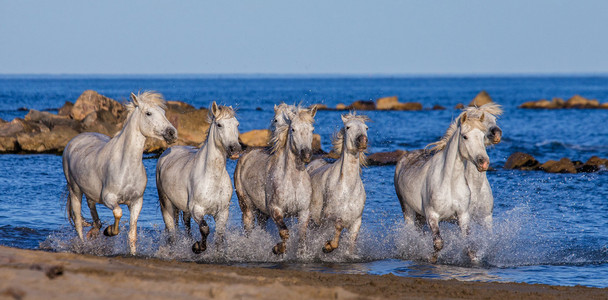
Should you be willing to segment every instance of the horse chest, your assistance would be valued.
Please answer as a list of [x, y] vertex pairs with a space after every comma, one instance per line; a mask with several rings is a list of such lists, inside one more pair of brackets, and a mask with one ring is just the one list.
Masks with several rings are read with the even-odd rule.
[[229, 203], [232, 193], [232, 185], [229, 177], [226, 171], [222, 173], [211, 173], [203, 177], [198, 177], [191, 179], [190, 191], [188, 200], [189, 206], [196, 205], [200, 205], [213, 210], [219, 210], [225, 206], [229, 205]]
[[[271, 188], [267, 189], [268, 205], [271, 206], [279, 206], [289, 213], [295, 213], [309, 206], [311, 195], [311, 189], [310, 178], [306, 172], [298, 172], [285, 177], [281, 180], [272, 180], [272, 184], [268, 186]], [[278, 175], [273, 178], [282, 178]]]

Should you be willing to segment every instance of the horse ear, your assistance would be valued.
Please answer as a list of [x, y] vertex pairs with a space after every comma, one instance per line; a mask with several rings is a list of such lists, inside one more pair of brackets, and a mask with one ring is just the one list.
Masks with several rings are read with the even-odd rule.
[[313, 118], [314, 118], [315, 114], [316, 116], [317, 109], [317, 105], [313, 105], [311, 109], [310, 108], [310, 113]]
[[274, 109], [275, 114], [278, 110], [278, 107], [275, 103], [274, 108]]
[[213, 101], [212, 104], [212, 112], [214, 117], [218, 117], [217, 116], [219, 112], [219, 109], [215, 101]]
[[485, 118], [485, 114], [483, 112], [480, 119], [480, 122], [483, 122]]
[[461, 124], [465, 122], [467, 118], [467, 116], [466, 112], [465, 112], [462, 117], [460, 121]]
[[130, 96], [132, 103], [133, 103], [135, 107], [139, 106], [138, 99], [137, 101], [137, 96], [133, 93], [132, 92]]
[[347, 118], [346, 115], [342, 114], [341, 117], [342, 122], [345, 123], [347, 122]]

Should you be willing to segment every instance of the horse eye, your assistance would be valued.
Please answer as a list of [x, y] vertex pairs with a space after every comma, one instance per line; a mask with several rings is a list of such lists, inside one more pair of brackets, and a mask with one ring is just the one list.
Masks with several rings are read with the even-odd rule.
[[148, 111], [147, 113], [146, 111], [146, 116], [151, 116], [152, 114], [152, 113]]
[[346, 130], [349, 130], [350, 128], [350, 126], [348, 126], [347, 125]]
[[469, 138], [465, 135], [463, 135], [463, 138], [466, 140]]
[[291, 131], [294, 132], [295, 132], [295, 129], [292, 128]]
[[222, 127], [222, 124], [218, 123], [217, 125], [218, 127]]

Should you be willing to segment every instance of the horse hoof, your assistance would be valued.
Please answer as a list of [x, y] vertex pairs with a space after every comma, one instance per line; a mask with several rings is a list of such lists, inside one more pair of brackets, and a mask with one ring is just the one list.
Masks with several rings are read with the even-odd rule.
[[435, 251], [437, 252], [441, 250], [442, 250], [443, 246], [443, 240], [438, 239], [436, 240], [435, 240], [433, 244], [434, 248]]
[[323, 252], [326, 253], [331, 253], [335, 248], [332, 247], [331, 242], [332, 241], [328, 241], [328, 243], [327, 241], [323, 248]]
[[202, 243], [199, 241], [198, 241], [193, 244], [192, 249], [193, 253], [198, 254], [199, 254], [205, 251], [206, 249], [206, 243]]
[[104, 231], [104, 235], [110, 237], [115, 236], [119, 233], [117, 232], [113, 232], [112, 226], [108, 226]]
[[284, 254], [286, 250], [286, 248], [285, 244], [281, 243], [278, 243], [278, 244], [274, 246], [272, 250], [275, 255]]
[[438, 260], [438, 254], [434, 253], [436, 254], [434, 254], [429, 258], [429, 262], [432, 264], [436, 264]]
[[95, 228], [95, 227], [88, 231], [86, 236], [88, 240], [96, 239], [99, 235], [99, 228]]

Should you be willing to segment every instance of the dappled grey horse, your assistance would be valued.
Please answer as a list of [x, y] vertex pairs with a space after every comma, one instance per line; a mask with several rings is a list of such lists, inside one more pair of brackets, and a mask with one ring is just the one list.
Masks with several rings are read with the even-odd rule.
[[157, 163], [156, 170], [156, 181], [163, 219], [171, 238], [174, 237], [177, 224], [176, 219], [180, 211], [184, 212], [184, 220], [189, 232], [189, 220], [191, 215], [199, 227], [202, 239], [193, 244], [192, 251], [197, 254], [206, 250], [206, 240], [209, 233], [209, 227], [204, 218], [205, 215], [213, 215], [216, 225], [216, 241], [218, 245], [222, 242], [229, 214], [229, 207], [233, 189], [229, 175], [226, 169], [226, 158], [237, 156], [241, 149], [238, 139], [239, 135], [238, 122], [231, 107], [219, 106], [213, 102], [208, 115], [209, 128], [206, 140], [199, 149], [187, 146], [175, 146], [168, 149], [162, 154]]
[[363, 210], [366, 198], [366, 194], [361, 177], [361, 165], [365, 163], [364, 152], [367, 148], [367, 132], [368, 126], [364, 123], [369, 120], [366, 116], [360, 116], [350, 113], [341, 116], [344, 126], [334, 137], [332, 141], [334, 152], [341, 155], [334, 163], [320, 165], [311, 163], [307, 168], [311, 178], [312, 187], [311, 212], [311, 220], [317, 224], [332, 224], [335, 230], [333, 238], [325, 243], [323, 250], [326, 254], [338, 248], [341, 233], [344, 228], [348, 228], [350, 236], [350, 245], [349, 252], [353, 252], [361, 224]]
[[268, 151], [253, 151], [243, 155], [237, 164], [234, 177], [236, 190], [240, 207], [243, 213], [243, 221], [246, 231], [250, 232], [253, 227], [254, 212], [263, 215], [269, 215], [277, 225], [281, 241], [273, 247], [273, 252], [278, 255], [286, 252], [286, 242], [289, 237], [289, 232], [283, 217], [298, 215], [300, 243], [303, 247], [309, 216], [309, 208], [311, 192], [310, 178], [304, 166], [312, 158], [312, 141], [314, 116], [316, 112], [316, 107], [309, 109], [284, 107], [277, 110], [280, 120], [272, 133], [272, 148]]
[[137, 220], [143, 204], [143, 195], [147, 182], [146, 172], [142, 160], [142, 156], [146, 137], [164, 139], [167, 143], [171, 143], [177, 139], [177, 131], [165, 117], [165, 102], [160, 94], [152, 92], [146, 92], [138, 95], [131, 94], [131, 103], [127, 104], [128, 115], [121, 131], [111, 138], [102, 134], [89, 132], [80, 134], [73, 138], [67, 145], [63, 154], [63, 168], [67, 183], [68, 192], [67, 207], [69, 218], [73, 222], [80, 239], [84, 240], [82, 231], [83, 221], [81, 214], [81, 207], [82, 195], [86, 195], [87, 203], [90, 209], [93, 220], [93, 227], [86, 236], [95, 237], [99, 232], [101, 224], [96, 208], [96, 203], [100, 203], [112, 210], [115, 219], [113, 226], [108, 226], [104, 231], [105, 236], [116, 236], [119, 232], [119, 222], [122, 216], [122, 210], [118, 204], [126, 204], [130, 212], [130, 220], [128, 238], [131, 254], [136, 254], [137, 226]]

